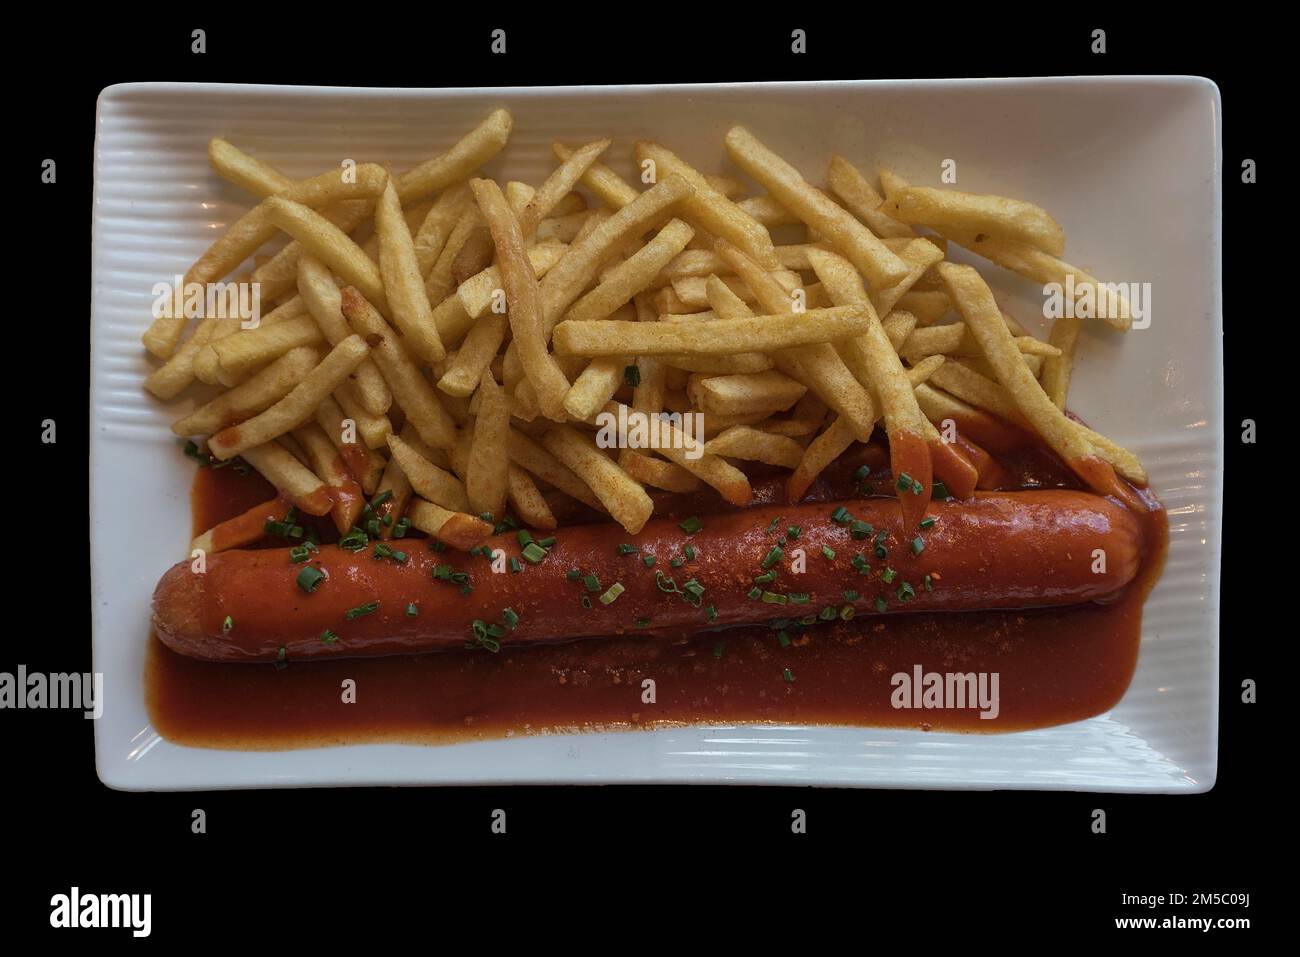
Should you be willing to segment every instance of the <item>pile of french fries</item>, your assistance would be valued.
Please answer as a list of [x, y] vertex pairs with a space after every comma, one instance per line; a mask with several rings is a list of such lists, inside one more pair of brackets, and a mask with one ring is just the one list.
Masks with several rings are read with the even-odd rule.
[[[542, 185], [495, 181], [476, 174], [506, 147], [513, 120], [498, 109], [451, 148], [402, 173], [364, 162], [297, 181], [219, 138], [209, 145], [212, 169], [258, 199], [188, 270], [185, 283], [213, 284], [254, 263], [233, 281], [257, 283], [265, 307], [256, 328], [244, 328], [239, 317], [202, 317], [185, 338], [186, 318], [157, 317], [142, 340], [159, 363], [144, 384], [159, 399], [172, 400], [196, 383], [221, 390], [172, 425], [178, 436], [203, 437], [214, 460], [241, 458], [273, 484], [280, 499], [311, 515], [329, 515], [342, 535], [355, 527], [369, 498], [385, 516], [383, 535], [411, 525], [455, 548], [477, 547], [509, 510], [528, 527], [554, 529], [556, 496], [570, 496], [637, 532], [655, 509], [647, 487], [680, 493], [711, 485], [728, 503], [747, 504], [753, 495], [743, 462], [787, 468], [790, 501], [801, 499], [822, 469], [883, 422], [891, 447], [921, 449], [938, 476], [968, 460], [941, 462], [939, 424], [985, 413], [1038, 433], [1094, 490], [1116, 494], [1147, 479], [1136, 456], [1063, 414], [1081, 321], [1058, 319], [1047, 341], [1035, 338], [999, 307], [978, 270], [946, 260], [953, 244], [1039, 283], [1072, 281], [1108, 302], [1104, 321], [1126, 329], [1129, 307], [1091, 275], [1063, 261], [1063, 230], [1042, 208], [1018, 200], [910, 185], [881, 168], [879, 191], [848, 159], [832, 156], [821, 190], [741, 126], [730, 129], [724, 143], [731, 161], [763, 189], [750, 197], [739, 179], [701, 173], [661, 144], [639, 141], [632, 150], [643, 181], [633, 185], [600, 160], [612, 141], [553, 146], [558, 165]], [[594, 440], [597, 417], [621, 408], [645, 414], [703, 412], [704, 435], [654, 448], [601, 448]]]

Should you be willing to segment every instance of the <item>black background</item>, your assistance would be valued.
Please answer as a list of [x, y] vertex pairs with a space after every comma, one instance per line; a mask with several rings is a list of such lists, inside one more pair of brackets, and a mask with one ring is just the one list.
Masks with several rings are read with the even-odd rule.
[[[620, 5], [575, 15], [555, 7], [543, 23], [502, 16], [470, 19], [375, 8], [316, 10], [277, 24], [253, 8], [222, 18], [204, 11], [167, 21], [123, 7], [110, 23], [30, 27], [9, 34], [9, 49], [42, 65], [36, 81], [10, 88], [7, 183], [30, 212], [7, 223], [20, 240], [6, 269], [8, 407], [22, 439], [5, 484], [17, 515], [9, 537], [10, 630], [0, 649], [0, 670], [91, 671], [85, 547], [88, 365], [75, 342], [89, 304], [89, 219], [96, 96], [111, 83], [154, 80], [410, 86], [485, 86], [905, 77], [1177, 73], [1210, 76], [1222, 92], [1227, 453], [1223, 601], [1237, 626], [1222, 629], [1219, 782], [1209, 794], [1178, 797], [999, 792], [971, 793], [720, 787], [474, 788], [127, 794], [108, 790], [95, 777], [92, 725], [75, 712], [3, 711], [5, 889], [0, 901], [6, 931], [48, 932], [49, 896], [69, 890], [153, 893], [154, 941], [241, 939], [259, 932], [306, 935], [454, 929], [480, 947], [517, 925], [544, 946], [585, 942], [682, 946], [685, 933], [758, 931], [818, 946], [846, 918], [855, 943], [883, 945], [880, 930], [909, 933], [914, 947], [956, 931], [984, 943], [1020, 937], [1025, 926], [1071, 938], [1112, 929], [1121, 892], [1251, 890], [1251, 923], [1263, 926], [1263, 869], [1278, 843], [1273, 806], [1280, 757], [1265, 738], [1270, 706], [1240, 704], [1241, 679], [1260, 680], [1264, 702], [1282, 697], [1261, 672], [1265, 663], [1279, 671], [1279, 622], [1237, 617], [1286, 583], [1286, 569], [1265, 559], [1282, 519], [1269, 513], [1283, 478], [1264, 459], [1282, 350], [1265, 343], [1286, 336], [1292, 297], [1267, 288], [1288, 272], [1265, 257], [1286, 250], [1284, 229], [1264, 217], [1286, 205], [1274, 128], [1295, 114], [1280, 102], [1269, 29], [1217, 22], [1143, 24], [1128, 13], [1013, 22], [1010, 15], [954, 17], [935, 8], [862, 8], [844, 20], [764, 7], [732, 8], [714, 23], [692, 11]], [[1248, 156], [1260, 163], [1262, 184], [1242, 185], [1239, 164]], [[488, 815], [497, 807], [508, 810], [509, 835], [491, 835]], [[1258, 421], [1262, 445], [1241, 444], [1240, 422]], [[509, 54], [491, 56], [489, 33], [507, 29]], [[40, 162], [58, 159], [58, 184], [39, 184]], [[79, 931], [80, 943], [127, 937], [126, 931]], [[790, 30], [808, 30], [808, 54], [790, 53]], [[58, 421], [58, 444], [39, 443], [40, 421]], [[808, 834], [790, 834], [790, 811], [807, 810]], [[190, 30], [207, 30], [207, 54], [190, 54]], [[1092, 809], [1107, 810], [1108, 834], [1090, 833]], [[1089, 52], [1094, 27], [1107, 29], [1108, 53]], [[207, 811], [208, 834], [189, 832], [193, 808]], [[612, 918], [619, 936], [591, 933]], [[526, 905], [546, 901], [540, 916], [524, 916]], [[445, 933], [414, 938], [446, 947]]]

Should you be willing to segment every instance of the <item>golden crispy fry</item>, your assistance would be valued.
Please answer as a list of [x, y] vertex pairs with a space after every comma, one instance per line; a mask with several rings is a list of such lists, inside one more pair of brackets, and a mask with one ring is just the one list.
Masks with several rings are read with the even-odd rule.
[[596, 322], [565, 322], [556, 327], [554, 338], [555, 352], [560, 355], [600, 355], [639, 354], [662, 355], [678, 353], [722, 355], [751, 350], [767, 352], [812, 343], [828, 342], [862, 333], [866, 320], [861, 309], [850, 307], [812, 310], [797, 314], [792, 312], [735, 320], [719, 320], [702, 323], [642, 323], [607, 320]]
[[551, 213], [563, 197], [569, 194], [590, 167], [612, 142], [608, 138], [587, 144], [571, 153], [552, 174], [535, 194], [518, 218], [521, 233], [526, 240], [534, 233], [540, 221]]
[[[323, 262], [311, 255], [305, 254], [299, 258], [297, 284], [302, 302], [317, 323], [328, 342], [333, 346], [353, 333], [342, 313], [340, 290]], [[354, 374], [355, 395], [370, 415], [381, 416], [387, 412], [392, 402], [391, 392], [373, 361], [367, 357], [357, 368]]]
[[309, 420], [317, 406], [345, 380], [368, 353], [369, 349], [360, 336], [351, 336], [341, 342], [304, 378], [285, 396], [253, 418], [226, 428], [212, 436], [209, 442], [210, 452], [221, 459], [228, 459], [251, 447], [264, 444]]
[[[589, 188], [603, 204], [615, 210], [619, 209], [635, 200], [639, 194], [635, 188], [628, 184], [614, 170], [596, 161], [590, 165], [584, 173], [581, 180], [582, 184]], [[574, 151], [558, 141], [552, 143], [553, 152], [560, 160], [568, 160]]]
[[210, 165], [224, 179], [262, 198], [291, 188], [294, 181], [270, 165], [243, 152], [222, 138], [214, 138], [209, 142], [208, 154]]
[[711, 454], [757, 461], [788, 468], [796, 468], [803, 457], [804, 448], [792, 438], [756, 429], [749, 426], [738, 425], [731, 427], [706, 443], [705, 450]]
[[793, 212], [847, 257], [867, 278], [873, 289], [888, 287], [907, 275], [907, 266], [864, 226], [801, 176], [796, 169], [765, 146], [744, 128], [736, 125], [726, 134], [725, 141], [729, 155], [742, 169], [762, 184], [780, 203]]
[[688, 383], [687, 394], [694, 405], [706, 413], [728, 415], [783, 411], [794, 405], [807, 390], [806, 386], [782, 373], [772, 370], [751, 374], [717, 376], [693, 375]]
[[993, 238], [1027, 244], [1053, 256], [1060, 256], [1064, 250], [1064, 233], [1060, 225], [1042, 208], [1028, 202], [993, 195], [975, 194], [953, 190], [912, 186], [890, 193], [886, 203], [890, 216], [902, 222], [924, 225], [933, 228], [985, 235]]
[[608, 272], [597, 287], [575, 303], [565, 315], [564, 319], [585, 321], [604, 319], [638, 293], [649, 287], [654, 278], [686, 245], [694, 234], [694, 229], [679, 220], [673, 219], [649, 242], [632, 256]]
[[[563, 399], [569, 388], [569, 381], [547, 349], [544, 316], [544, 301], [532, 266], [524, 247], [518, 223], [499, 188], [491, 180], [475, 180], [471, 185], [477, 202], [492, 231], [508, 305], [510, 326], [524, 372], [536, 392], [540, 410], [550, 419], [563, 420]], [[548, 274], [548, 278], [574, 253], [572, 246]]]
[[510, 505], [523, 524], [537, 529], [550, 530], [556, 528], [558, 523], [548, 503], [528, 473], [520, 467], [510, 464], [508, 471], [508, 498]]
[[430, 461], [396, 435], [390, 435], [388, 441], [391, 454], [398, 462], [415, 492], [422, 497], [434, 503], [455, 511], [469, 512], [471, 508], [465, 484], [455, 475]]
[[320, 352], [312, 347], [299, 347], [289, 351], [268, 365], [242, 384], [220, 395], [173, 424], [172, 431], [178, 435], [209, 435], [260, 413], [288, 394], [320, 361]]
[[638, 533], [653, 512], [653, 502], [643, 488], [605, 454], [580, 433], [568, 426], [556, 425], [542, 436], [542, 444], [551, 454], [585, 482], [614, 519], [632, 534]]
[[1054, 405], [1022, 361], [995, 301], [985, 282], [972, 267], [946, 263], [938, 267], [950, 296], [956, 304], [1017, 409], [1042, 437], [1088, 485], [1100, 494], [1111, 494], [1140, 509], [1140, 503], [1130, 488], [1118, 479], [1111, 464], [1099, 455], [1093, 443], [1079, 431], [1072, 428], [1061, 410]]
[[407, 517], [413, 526], [452, 548], [465, 551], [478, 546], [493, 533], [493, 526], [481, 519], [463, 512], [453, 511], [416, 497], [407, 507]]
[[514, 124], [510, 113], [502, 108], [490, 113], [478, 126], [445, 152], [422, 163], [397, 177], [397, 194], [403, 204], [409, 204], [428, 197], [438, 190], [467, 177], [498, 154], [504, 147]]
[[682, 217], [714, 237], [724, 239], [741, 249], [765, 269], [776, 269], [779, 265], [770, 236], [765, 227], [712, 187], [704, 176], [665, 147], [653, 142], [639, 141], [634, 146], [635, 160], [644, 169], [649, 162], [654, 165], [656, 179], [671, 175], [682, 176], [695, 190], [695, 194], [683, 202]]
[[884, 203], [884, 199], [849, 161], [836, 153], [831, 157], [826, 178], [830, 189], [843, 203], [848, 210], [861, 221], [877, 236], [883, 240], [914, 237], [916, 233], [911, 227], [882, 212], [879, 207]]
[[315, 410], [314, 419], [327, 436], [350, 471], [357, 478], [365, 494], [374, 494], [385, 468], [385, 459], [372, 449], [379, 447], [386, 447], [387, 437], [392, 431], [391, 424], [385, 416], [382, 421], [383, 428], [381, 432], [373, 436], [374, 446], [358, 440], [361, 433], [361, 424], [349, 417], [335, 398], [331, 396], [325, 398]]
[[295, 348], [322, 345], [325, 340], [315, 320], [310, 315], [302, 315], [272, 324], [263, 324], [257, 328], [236, 331], [204, 347], [214, 356], [221, 371], [229, 375], [237, 375], [247, 373]]
[[342, 291], [343, 311], [355, 331], [362, 335], [371, 346], [372, 356], [386, 379], [395, 400], [415, 426], [422, 440], [436, 448], [446, 448], [454, 442], [455, 424], [439, 401], [435, 390], [412, 360], [395, 334], [371, 304], [355, 288], [347, 287]]
[[346, 534], [356, 523], [365, 505], [363, 490], [336, 450], [329, 438], [319, 425], [313, 421], [292, 431], [293, 437], [305, 452], [312, 471], [324, 481], [333, 501], [330, 515], [339, 534]]
[[544, 448], [541, 444], [517, 429], [512, 428], [510, 438], [510, 455], [513, 462], [533, 475], [575, 499], [599, 511], [605, 511], [604, 506], [582, 479]]
[[304, 249], [321, 260], [346, 282], [357, 287], [384, 314], [388, 309], [382, 277], [378, 266], [355, 242], [325, 218], [306, 206], [276, 197], [272, 197], [265, 201], [269, 221], [301, 243]]
[[1073, 368], [1074, 356], [1082, 320], [1076, 316], [1063, 316], [1054, 322], [1049, 338], [1050, 344], [1058, 350], [1056, 356], [1049, 356], [1043, 365], [1041, 380], [1044, 389], [1057, 407], [1064, 410], [1071, 376]]
[[508, 488], [509, 454], [509, 409], [504, 392], [494, 380], [490, 371], [484, 370], [477, 396], [478, 402], [470, 446], [465, 479], [471, 510], [475, 514], [489, 513], [496, 518], [504, 517]]
[[273, 442], [243, 450], [242, 458], [274, 486], [279, 494], [301, 510], [312, 515], [326, 515], [332, 507], [332, 499], [324, 482], [281, 445]]
[[585, 422], [600, 411], [624, 383], [626, 370], [632, 363], [628, 357], [606, 356], [593, 359], [571, 387], [564, 399], [564, 409], [571, 418]]
[[377, 202], [375, 213], [376, 234], [379, 241], [379, 269], [385, 294], [391, 309], [394, 323], [402, 333], [406, 347], [426, 362], [441, 361], [445, 356], [445, 350], [439, 338], [425, 290], [412, 236], [405, 221], [395, 188], [391, 180]]

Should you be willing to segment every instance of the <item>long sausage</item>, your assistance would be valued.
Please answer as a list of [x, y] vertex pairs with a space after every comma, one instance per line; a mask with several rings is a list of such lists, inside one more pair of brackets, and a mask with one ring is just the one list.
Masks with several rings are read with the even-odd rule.
[[[932, 527], [902, 529], [897, 501], [885, 498], [792, 506], [763, 506], [711, 515], [691, 534], [676, 519], [653, 519], [634, 537], [611, 523], [560, 528], [548, 554], [536, 565], [524, 559], [515, 534], [498, 536], [487, 543], [506, 552], [506, 571], [495, 574], [487, 557], [432, 551], [425, 540], [390, 540], [387, 546], [405, 550], [406, 562], [324, 545], [309, 564], [328, 576], [309, 594], [296, 582], [303, 566], [292, 562], [286, 549], [237, 550], [211, 555], [201, 575], [184, 561], [165, 573], [154, 594], [154, 628], [161, 639], [176, 651], [198, 658], [245, 661], [395, 654], [497, 644], [501, 647], [627, 633], [677, 635], [722, 627], [782, 620], [805, 623], [859, 615], [1044, 606], [1107, 600], [1135, 576], [1142, 548], [1140, 520], [1114, 502], [1083, 492], [1052, 490], [980, 494], [963, 503], [932, 502]], [[522, 571], [510, 571], [510, 557], [518, 558]], [[805, 571], [794, 572], [800, 549]]]

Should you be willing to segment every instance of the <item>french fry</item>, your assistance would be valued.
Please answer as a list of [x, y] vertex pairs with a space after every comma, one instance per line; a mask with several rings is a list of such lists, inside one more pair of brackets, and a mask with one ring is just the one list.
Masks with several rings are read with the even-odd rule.
[[[619, 209], [635, 200], [640, 194], [635, 188], [628, 184], [618, 174], [608, 167], [598, 162], [594, 162], [587, 168], [581, 179], [582, 184], [588, 187], [603, 204], [615, 210]], [[573, 155], [573, 149], [557, 141], [552, 143], [553, 152], [561, 160], [567, 160]]]
[[432, 318], [432, 311], [426, 294], [413, 240], [403, 215], [396, 190], [390, 181], [376, 204], [375, 215], [376, 234], [379, 241], [379, 272], [395, 325], [402, 333], [406, 347], [425, 362], [441, 361], [446, 353]]
[[949, 293], [1016, 407], [1037, 432], [1088, 485], [1100, 494], [1113, 495], [1139, 511], [1144, 507], [1131, 488], [1118, 478], [1112, 465], [1098, 454], [1094, 445], [1082, 434], [1068, 425], [1069, 421], [1046, 394], [1022, 361], [991, 292], [978, 272], [968, 266], [946, 263], [937, 267]]
[[458, 282], [454, 275], [457, 259], [482, 225], [482, 218], [476, 206], [467, 204], [452, 229], [433, 265], [429, 270], [425, 282], [425, 290], [428, 301], [441, 303], [456, 289]]
[[416, 494], [429, 501], [454, 511], [470, 512], [470, 503], [465, 484], [453, 474], [430, 461], [396, 435], [390, 435], [388, 441], [391, 454], [398, 462]]
[[624, 383], [625, 371], [631, 363], [629, 357], [605, 356], [593, 359], [566, 394], [563, 405], [565, 412], [575, 420], [586, 421], [599, 412]]
[[677, 464], [629, 449], [620, 451], [619, 464], [631, 477], [642, 484], [672, 492], [688, 493], [696, 491], [703, 485], [698, 478]]
[[884, 199], [849, 161], [842, 156], [833, 154], [829, 164], [827, 178], [829, 188], [852, 214], [860, 220], [877, 236], [884, 240], [892, 238], [910, 238], [916, 236], [915, 230], [881, 211]]
[[415, 426], [422, 440], [436, 448], [445, 448], [454, 442], [455, 424], [440, 402], [434, 388], [422, 374], [397, 337], [378, 312], [357, 289], [349, 286], [342, 290], [342, 309], [352, 327], [371, 344], [372, 356], [392, 391], [395, 400]]
[[749, 319], [723, 320], [701, 323], [640, 323], [608, 320], [593, 322], [564, 322], [556, 327], [553, 344], [557, 355], [663, 355], [679, 353], [706, 355], [725, 355], [740, 351], [770, 352], [808, 344], [822, 343], [861, 334], [867, 321], [861, 309], [836, 307], [753, 317]]
[[242, 458], [277, 489], [278, 494], [306, 513], [319, 516], [327, 514], [332, 506], [332, 499], [323, 481], [282, 446], [273, 441], [263, 445], [245, 449], [241, 454]]
[[792, 469], [797, 467], [803, 456], [804, 448], [792, 438], [741, 425], [731, 427], [706, 443], [705, 451], [716, 455], [757, 461]]
[[604, 512], [605, 508], [586, 483], [537, 441], [517, 429], [512, 427], [509, 445], [511, 460], [531, 474], [564, 493], [596, 510]]
[[413, 526], [456, 550], [466, 551], [477, 546], [493, 534], [493, 526], [481, 519], [463, 512], [453, 511], [419, 498], [414, 498], [407, 507], [407, 517]]
[[761, 353], [751, 353], [745, 352], [732, 355], [712, 355], [704, 356], [689, 354], [671, 354], [658, 357], [664, 364], [674, 369], [695, 373], [705, 373], [715, 375], [746, 374], [756, 373], [771, 369], [773, 365], [771, 358]]
[[803, 178], [796, 169], [765, 146], [744, 128], [736, 125], [726, 134], [725, 141], [729, 155], [744, 171], [757, 180], [784, 206], [797, 215], [850, 260], [865, 276], [873, 289], [884, 288], [904, 278], [908, 267], [862, 224]]
[[769, 229], [774, 227], [801, 224], [802, 220], [779, 202], [775, 197], [766, 194], [742, 200], [737, 204], [744, 212]]
[[1049, 343], [1057, 349], [1057, 354], [1047, 358], [1043, 365], [1041, 380], [1044, 390], [1058, 408], [1064, 410], [1073, 368], [1074, 356], [1082, 320], [1076, 316], [1062, 316], [1053, 323], [1049, 338]]
[[484, 370], [478, 392], [478, 406], [473, 429], [465, 480], [471, 511], [476, 514], [489, 513], [497, 518], [504, 517], [508, 488], [509, 457], [508, 452], [509, 430], [509, 410], [504, 392], [494, 380], [490, 371]]
[[968, 193], [955, 190], [911, 186], [891, 193], [886, 201], [889, 215], [902, 222], [939, 229], [977, 234], [1029, 245], [1053, 256], [1060, 256], [1064, 251], [1064, 233], [1059, 223], [1040, 207], [1024, 201], [993, 195]]
[[293, 431], [292, 435], [305, 452], [314, 473], [323, 480], [333, 500], [330, 516], [340, 534], [346, 534], [357, 521], [365, 505], [364, 495], [361, 486], [336, 452], [335, 447], [320, 426], [313, 421]]
[[345, 417], [352, 421], [365, 446], [370, 449], [379, 449], [386, 448], [388, 435], [394, 431], [392, 421], [387, 415], [373, 416], [367, 412], [356, 397], [352, 383], [348, 383], [334, 392], [332, 399], [341, 409]]
[[358, 440], [361, 429], [357, 421], [349, 418], [336, 399], [331, 396], [322, 400], [315, 410], [314, 417], [315, 421], [330, 440], [350, 472], [357, 478], [365, 494], [374, 494], [385, 468], [385, 459], [372, 449], [379, 447], [387, 448], [387, 437], [391, 430], [391, 424], [387, 418], [383, 419], [384, 429], [381, 434], [371, 437], [376, 441], [373, 446]]
[[286, 499], [278, 496], [218, 524], [193, 539], [190, 546], [190, 553], [201, 551], [211, 554], [253, 544], [265, 538], [267, 534], [265, 528], [268, 522], [281, 520], [292, 506]]
[[209, 435], [260, 413], [288, 394], [320, 361], [320, 352], [312, 347], [298, 347], [285, 353], [240, 385], [223, 393], [173, 424], [172, 431], [179, 436]]
[[712, 187], [702, 174], [665, 147], [654, 142], [640, 141], [633, 146], [637, 163], [644, 168], [647, 163], [653, 163], [657, 178], [673, 175], [682, 176], [696, 191], [683, 202], [681, 216], [714, 237], [724, 239], [741, 249], [764, 268], [770, 270], [779, 268], [772, 240], [765, 227]]
[[643, 488], [606, 455], [581, 434], [569, 426], [555, 425], [542, 436], [542, 443], [546, 450], [586, 483], [612, 517], [631, 534], [639, 532], [654, 510], [653, 502]]
[[608, 138], [586, 144], [570, 154], [542, 185], [518, 218], [520, 231], [526, 240], [534, 233], [540, 221], [551, 213], [563, 197], [569, 194], [590, 167], [612, 142]]
[[913, 314], [917, 325], [923, 327], [936, 324], [950, 313], [952, 309], [951, 301], [944, 291], [917, 291], [913, 290], [903, 295], [898, 301], [895, 308]]
[[503, 109], [498, 109], [489, 114], [478, 126], [445, 152], [427, 160], [397, 177], [397, 196], [404, 205], [429, 197], [438, 190], [470, 176], [473, 172], [496, 156], [505, 146], [512, 128], [513, 120], [509, 112]]
[[806, 448], [800, 461], [786, 481], [787, 500], [792, 503], [802, 500], [811, 484], [822, 471], [853, 444], [856, 434], [856, 426], [841, 416], [837, 416]]
[[[309, 207], [323, 205], [342, 199], [377, 196], [387, 181], [387, 172], [373, 164], [361, 164], [355, 168], [356, 177], [346, 179], [336, 170], [294, 184], [282, 194], [265, 199], [228, 228], [187, 271], [183, 279], [182, 290], [193, 285], [205, 286], [226, 276], [264, 244], [274, 237], [276, 226], [270, 219], [272, 201], [291, 202]], [[172, 354], [186, 324], [182, 303], [174, 300], [170, 316], [157, 317], [143, 336], [144, 345], [151, 354], [164, 359]]]
[[278, 197], [272, 197], [265, 201], [268, 219], [302, 244], [303, 248], [322, 261], [348, 284], [355, 286], [383, 313], [389, 311], [379, 267], [361, 249], [356, 243], [324, 217], [307, 207]]
[[209, 164], [223, 178], [237, 186], [261, 198], [284, 191], [292, 187], [294, 181], [270, 165], [249, 155], [218, 136], [210, 141], [208, 151]]
[[[492, 231], [509, 309], [509, 320], [514, 341], [525, 374], [536, 392], [539, 406], [544, 415], [555, 420], [563, 419], [563, 400], [569, 388], [569, 381], [547, 349], [543, 297], [524, 245], [518, 223], [499, 188], [491, 180], [475, 180], [471, 185], [477, 202]], [[547, 275], [549, 279], [574, 252], [571, 247]]]
[[456, 224], [470, 200], [470, 195], [467, 183], [461, 183], [439, 194], [413, 235], [413, 244], [420, 277], [426, 276], [435, 264]]
[[[499, 266], [493, 265], [467, 280], [457, 288], [455, 295], [468, 319], [478, 319], [492, 308], [496, 294], [503, 287]], [[541, 278], [564, 254], [568, 247], [564, 243], [553, 241], [543, 241], [528, 248], [527, 255], [536, 277]], [[439, 324], [440, 333], [443, 327]]]
[[[656, 452], [717, 490], [725, 501], [738, 506], [748, 505], [753, 499], [752, 487], [744, 473], [721, 458], [703, 450], [703, 438], [677, 428], [669, 419], [661, 419], [659, 434], [660, 442], [654, 447]], [[614, 422], [627, 421], [625, 407], [612, 401], [603, 410], [612, 416]], [[626, 444], [624, 436], [620, 436], [620, 444]]]
[[508, 502], [523, 524], [538, 529], [551, 530], [557, 527], [558, 523], [550, 506], [527, 472], [518, 466], [511, 464], [508, 469]]
[[479, 319], [471, 328], [438, 380], [438, 389], [450, 395], [460, 397], [470, 396], [478, 388], [483, 372], [489, 369], [501, 346], [508, 328], [508, 317], [502, 314], [489, 314]]
[[[916, 359], [931, 355], [941, 354], [959, 356], [980, 355], [979, 346], [963, 322], [915, 329], [897, 351], [903, 358]], [[1015, 336], [1012, 341], [1023, 355], [1049, 357], [1061, 354], [1059, 348], [1031, 336]]]
[[780, 372], [771, 370], [752, 374], [716, 376], [693, 375], [687, 387], [687, 393], [692, 402], [705, 413], [728, 415], [783, 411], [793, 406], [808, 389], [805, 385]]
[[[299, 258], [297, 284], [302, 301], [332, 347], [353, 333], [342, 313], [340, 291], [324, 263], [312, 255], [304, 254]], [[360, 403], [370, 415], [381, 416], [387, 412], [392, 402], [391, 392], [373, 361], [367, 357], [357, 368], [354, 374], [355, 393]]]
[[853, 357], [849, 363], [862, 380], [872, 383], [886, 425], [891, 461], [905, 527], [910, 529], [918, 526], [929, 504], [933, 480], [932, 450], [926, 439], [928, 422], [918, 407], [911, 382], [871, 305], [861, 278], [848, 261], [834, 253], [819, 251], [809, 253], [814, 270], [827, 288], [833, 301], [845, 305], [859, 305], [868, 309], [870, 321], [867, 331], [860, 337], [842, 342], [839, 347], [843, 355]]
[[[816, 393], [825, 403], [858, 426], [861, 441], [869, 439], [876, 413], [872, 397], [861, 382], [854, 377], [833, 345], [826, 341], [776, 353], [772, 357], [777, 369], [800, 382]], [[717, 253], [734, 268], [755, 293], [760, 304], [767, 309], [774, 309], [787, 298], [787, 291], [739, 250], [720, 240], [715, 246]], [[849, 307], [860, 311], [864, 331], [874, 319], [866, 303]], [[800, 324], [817, 310], [806, 310], [801, 313]], [[715, 298], [723, 298], [715, 291]], [[712, 277], [708, 282], [717, 284]]]
[[565, 320], [587, 321], [604, 319], [638, 293], [649, 287], [658, 273], [684, 248], [694, 234], [694, 230], [681, 220], [673, 219], [651, 240], [633, 255], [608, 273], [597, 287], [577, 301], [564, 316]]
[[220, 371], [228, 375], [236, 375], [248, 373], [295, 348], [324, 345], [325, 339], [312, 316], [302, 315], [273, 324], [264, 324], [254, 329], [236, 331], [203, 347], [214, 356]]
[[262, 412], [250, 419], [222, 430], [211, 437], [208, 444], [211, 453], [224, 461], [251, 447], [264, 444], [290, 431], [310, 418], [316, 407], [348, 377], [370, 350], [360, 336], [352, 336], [341, 342], [324, 357], [319, 364], [286, 395]]

